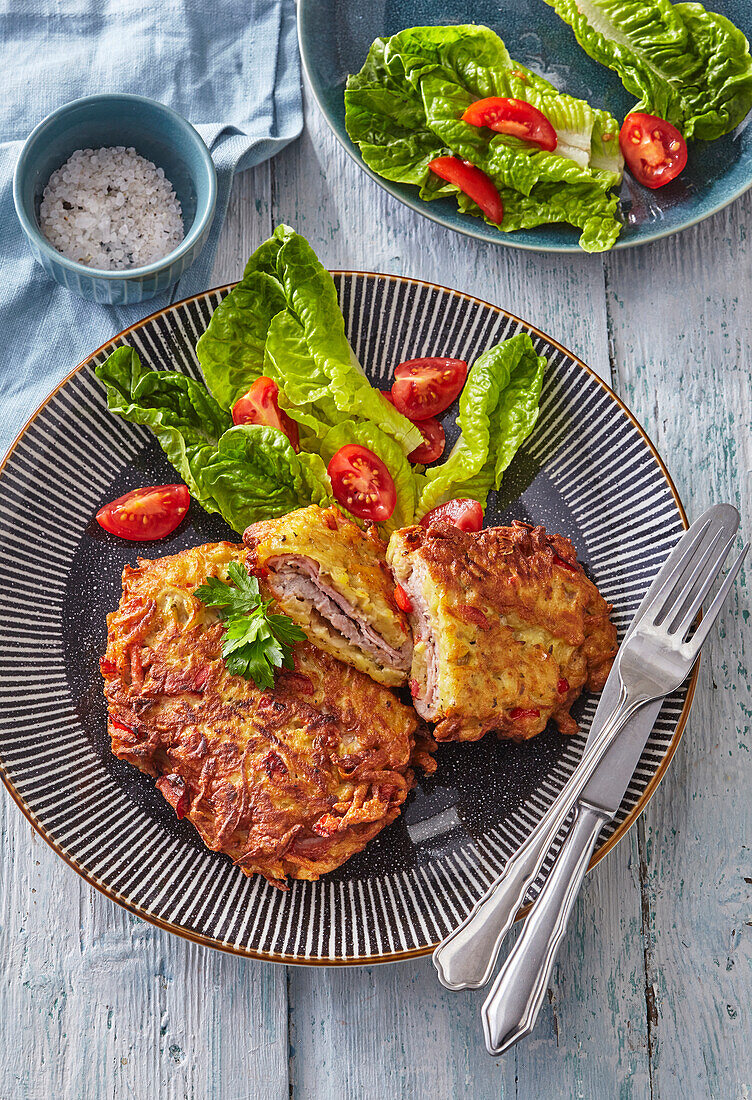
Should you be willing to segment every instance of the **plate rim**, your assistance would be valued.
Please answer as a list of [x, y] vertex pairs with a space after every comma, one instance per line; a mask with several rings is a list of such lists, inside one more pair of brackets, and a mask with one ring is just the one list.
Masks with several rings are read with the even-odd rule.
[[[366, 956], [346, 956], [328, 959], [306, 959], [281, 953], [264, 952], [219, 940], [177, 925], [144, 910], [84, 868], [61, 847], [55, 838], [38, 820], [13, 783], [4, 761], [0, 757], [0, 779], [25, 818], [50, 848], [82, 879], [120, 907], [152, 925], [188, 941], [239, 957], [280, 964], [317, 967], [366, 966], [399, 962], [430, 955], [438, 944]], [[331, 276], [357, 276], [423, 286], [449, 293], [503, 315], [539, 336], [572, 360], [602, 387], [637, 430], [663, 475], [679, 512], [684, 528], [688, 527], [687, 516], [680, 497], [663, 459], [646, 431], [616, 392], [577, 355], [540, 329], [502, 307], [463, 291], [427, 280], [401, 275], [351, 269], [331, 269]], [[658, 767], [650, 779], [636, 804], [601, 847], [592, 856], [587, 869], [588, 874], [629, 832], [647, 807], [663, 778], [683, 736], [692, 707], [701, 664], [699, 658], [690, 676], [684, 701], [672, 738]], [[187, 303], [234, 289], [238, 280], [202, 291], [156, 310], [112, 336], [83, 359], [59, 381], [21, 427], [0, 462], [0, 477], [19, 443], [37, 417], [59, 391], [95, 357], [133, 331]], [[518, 911], [515, 920], [521, 920], [531, 909], [529, 904]]]
[[327, 125], [337, 141], [358, 167], [375, 181], [380, 187], [403, 205], [444, 228], [476, 240], [482, 243], [547, 254], [574, 254], [606, 256], [613, 252], [646, 245], [683, 232], [715, 215], [736, 201], [752, 187], [752, 167], [745, 182], [730, 196], [725, 197], [710, 209], [674, 228], [657, 230], [646, 236], [633, 239], [618, 239], [612, 248], [600, 253], [588, 253], [576, 243], [561, 245], [539, 245], [514, 239], [515, 233], [499, 233], [498, 238], [475, 228], [471, 221], [472, 215], [462, 215], [467, 221], [467, 226], [450, 224], [443, 216], [431, 210], [431, 203], [399, 193], [393, 182], [382, 177], [368, 166], [349, 137], [345, 140], [334, 123], [313, 78], [308, 61], [302, 22], [310, 0], [297, 0], [297, 35], [302, 68], [316, 103]]

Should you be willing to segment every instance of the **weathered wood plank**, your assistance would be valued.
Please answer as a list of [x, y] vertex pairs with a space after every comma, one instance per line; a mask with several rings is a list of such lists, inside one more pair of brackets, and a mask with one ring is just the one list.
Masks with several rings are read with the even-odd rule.
[[[288, 1047], [284, 971], [280, 968], [251, 963], [202, 948], [162, 932], [125, 912], [78, 879], [38, 837], [3, 792], [0, 808], [0, 824], [4, 856], [0, 870], [0, 953], [3, 975], [3, 1010], [0, 1016], [0, 1096], [5, 1100], [101, 1100], [105, 1097], [146, 1100], [156, 1095], [170, 1100], [247, 1095], [286, 1100]], [[231, 1083], [242, 1083], [242, 1090], [231, 1092]], [[233, 1027], [221, 1026], [229, 1018]]]
[[[722, 1098], [749, 1096], [752, 1085], [752, 836], [751, 768], [749, 734], [752, 706], [749, 569], [748, 565], [705, 653], [695, 705], [682, 745], [645, 815], [644, 892], [650, 927], [648, 958], [656, 1003], [652, 1023], [653, 1095], [664, 1099], [689, 1095]], [[751, 195], [687, 233], [642, 249], [614, 255], [608, 262], [610, 323], [615, 361], [624, 395], [652, 435], [672, 474], [691, 517], [712, 503], [726, 499], [741, 508], [747, 538], [752, 521], [752, 403], [750, 395], [750, 273], [752, 246], [747, 230], [752, 212]]]

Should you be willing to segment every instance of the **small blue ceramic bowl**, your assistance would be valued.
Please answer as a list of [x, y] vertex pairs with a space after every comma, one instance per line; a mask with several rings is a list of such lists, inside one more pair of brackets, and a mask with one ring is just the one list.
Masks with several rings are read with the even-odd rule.
[[[215, 209], [217, 184], [215, 168], [206, 146], [193, 126], [171, 108], [145, 97], [123, 94], [105, 94], [86, 97], [66, 104], [45, 118], [32, 132], [23, 147], [16, 166], [13, 185], [15, 208], [35, 259], [59, 283], [84, 298], [107, 304], [129, 304], [147, 300], [174, 284], [197, 258], [208, 237]], [[63, 257], [46, 239], [39, 228], [39, 213], [42, 195], [52, 173], [78, 149], [114, 146], [134, 147], [139, 154], [163, 169], [181, 204], [185, 235], [179, 246], [163, 258], [146, 266], [116, 271], [99, 271]]]

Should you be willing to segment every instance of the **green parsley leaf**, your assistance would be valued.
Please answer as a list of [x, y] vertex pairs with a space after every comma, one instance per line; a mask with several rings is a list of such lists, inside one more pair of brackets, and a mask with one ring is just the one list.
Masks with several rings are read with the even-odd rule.
[[206, 583], [195, 590], [195, 595], [207, 606], [216, 608], [226, 625], [222, 643], [222, 654], [229, 672], [253, 680], [260, 689], [274, 688], [274, 670], [283, 667], [290, 669], [294, 667], [293, 647], [296, 642], [305, 640], [306, 634], [285, 615], [268, 613], [274, 601], [261, 598], [257, 579], [249, 574], [237, 563], [230, 563], [228, 573], [232, 585], [215, 577], [208, 578]]

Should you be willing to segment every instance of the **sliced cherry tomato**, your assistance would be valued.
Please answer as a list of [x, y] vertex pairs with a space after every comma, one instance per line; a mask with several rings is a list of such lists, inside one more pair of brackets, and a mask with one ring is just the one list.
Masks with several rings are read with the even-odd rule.
[[559, 694], [566, 694], [569, 690], [569, 683], [567, 679], [561, 676], [557, 683], [557, 690]]
[[399, 609], [406, 613], [410, 613], [413, 609], [412, 603], [407, 593], [402, 586], [398, 584], [395, 588], [394, 593], [395, 601]]
[[437, 357], [429, 357], [403, 361], [394, 370], [395, 379], [391, 392], [392, 401], [398, 411], [414, 421], [424, 421], [436, 416], [447, 409], [460, 393], [467, 377], [468, 365], [466, 361]]
[[546, 151], [554, 151], [558, 145], [556, 132], [548, 119], [540, 110], [523, 100], [493, 96], [479, 100], [470, 105], [462, 115], [462, 120], [474, 126], [487, 127], [495, 131], [513, 136], [536, 144]]
[[379, 457], [360, 444], [348, 444], [339, 449], [329, 462], [328, 473], [332, 483], [332, 490], [337, 501], [352, 514], [360, 518], [376, 522], [383, 522], [392, 515], [396, 502], [396, 489], [389, 470]]
[[442, 156], [430, 161], [429, 168], [439, 177], [453, 184], [477, 204], [488, 219], [499, 226], [503, 218], [503, 204], [498, 190], [488, 175], [468, 161], [453, 156]]
[[527, 709], [516, 707], [509, 711], [509, 717], [513, 720], [519, 720], [525, 718], [540, 718], [540, 710], [536, 709]]
[[668, 122], [656, 116], [638, 112], [627, 116], [620, 130], [619, 139], [620, 148], [630, 171], [638, 182], [651, 189], [656, 189], [668, 183], [678, 176], [687, 163], [687, 146], [679, 130]]
[[420, 520], [420, 524], [426, 528], [430, 527], [433, 522], [440, 521], [451, 524], [464, 531], [475, 532], [481, 530], [483, 523], [483, 509], [479, 502], [469, 499], [455, 499], [438, 506], [429, 512]]
[[443, 454], [445, 447], [445, 433], [441, 424], [434, 416], [425, 420], [414, 422], [423, 435], [424, 442], [408, 455], [409, 462], [427, 464], [438, 460]]
[[266, 425], [282, 431], [287, 437], [296, 452], [299, 452], [299, 432], [297, 423], [288, 416], [279, 406], [278, 400], [279, 390], [276, 382], [267, 377], [259, 377], [250, 388], [234, 405], [232, 411], [233, 422], [237, 425], [248, 423]]
[[[424, 442], [408, 455], [410, 462], [427, 464], [438, 460], [444, 452], [445, 444], [445, 435], [443, 427], [435, 417], [430, 417], [420, 421], [413, 420], [412, 422], [422, 433]], [[381, 391], [383, 396], [393, 405], [395, 404], [391, 392]]]
[[187, 513], [190, 501], [189, 490], [183, 483], [146, 487], [129, 492], [106, 505], [97, 512], [96, 521], [109, 533], [134, 541], [144, 541], [160, 539], [174, 531]]

